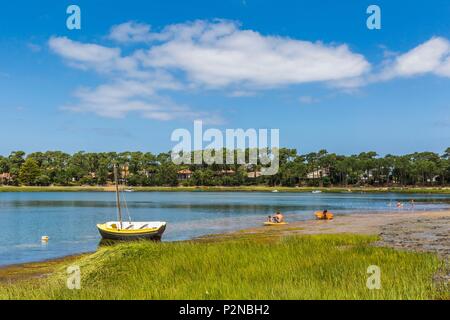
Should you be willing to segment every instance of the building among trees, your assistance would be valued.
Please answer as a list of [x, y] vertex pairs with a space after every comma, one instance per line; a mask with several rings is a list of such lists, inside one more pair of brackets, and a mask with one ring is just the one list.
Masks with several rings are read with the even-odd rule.
[[404, 155], [386, 155], [381, 157], [375, 152], [363, 152], [357, 155], [340, 155], [323, 150], [302, 155], [294, 149], [281, 148], [278, 155], [279, 169], [275, 175], [265, 176], [261, 174], [264, 165], [260, 163], [250, 165], [232, 164], [209, 164], [176, 165], [172, 162], [170, 153], [153, 154], [149, 152], [114, 152], [92, 153], [78, 152], [71, 155], [60, 151], [35, 152], [27, 155], [22, 151], [15, 151], [7, 156], [0, 156], [0, 185], [34, 185], [38, 186], [57, 185], [65, 186], [78, 185], [106, 185], [112, 182], [112, 170], [114, 162], [121, 167], [120, 176], [122, 183], [132, 186], [176, 186], [180, 185], [193, 186], [228, 186], [251, 185], [286, 186], [439, 186], [450, 185], [450, 147], [442, 155], [432, 152], [420, 152]]

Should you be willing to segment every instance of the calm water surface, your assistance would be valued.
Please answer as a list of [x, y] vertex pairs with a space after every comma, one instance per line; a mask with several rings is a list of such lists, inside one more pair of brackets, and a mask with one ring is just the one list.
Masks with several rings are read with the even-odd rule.
[[[233, 192], [220, 193], [200, 192], [156, 192], [146, 193], [135, 192], [126, 194], [128, 207], [134, 221], [167, 220], [168, 224], [163, 241], [183, 240], [207, 234], [225, 232], [260, 225], [268, 215], [279, 209], [283, 211], [289, 221], [299, 221], [313, 218], [313, 211], [326, 208], [337, 214], [359, 212], [375, 212], [396, 210], [395, 203], [400, 200], [406, 204], [400, 211], [406, 214], [411, 210], [408, 200], [415, 199], [415, 210], [437, 210], [450, 208], [450, 195], [365, 194], [347, 193], [336, 194], [286, 193], [255, 193]], [[73, 193], [0, 193], [0, 219], [1, 231], [0, 242], [0, 265], [4, 265], [49, 259], [74, 254], [96, 250], [100, 240], [95, 224], [116, 219], [115, 197], [113, 193], [75, 192]], [[49, 244], [41, 244], [40, 237], [47, 234], [50, 238]]]

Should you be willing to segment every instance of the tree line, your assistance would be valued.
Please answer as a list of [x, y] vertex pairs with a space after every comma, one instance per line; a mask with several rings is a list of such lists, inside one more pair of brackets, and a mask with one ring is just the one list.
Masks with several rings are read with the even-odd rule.
[[[28, 154], [22, 151], [15, 151], [7, 156], [0, 156], [0, 183], [6, 185], [46, 186], [53, 185], [61, 186], [104, 185], [112, 184], [113, 178], [113, 164], [120, 165], [120, 179], [122, 183], [132, 186], [228, 186], [251, 185], [286, 186], [440, 186], [450, 185], [450, 148], [446, 149], [441, 155], [433, 152], [419, 152], [403, 155], [387, 155], [380, 157], [375, 151], [363, 152], [357, 155], [340, 155], [323, 150], [302, 155], [297, 153], [296, 149], [281, 148], [278, 155], [279, 169], [277, 174], [263, 177], [260, 173], [262, 165], [222, 164], [209, 164], [176, 165], [172, 162], [170, 153], [155, 154], [148, 152], [110, 152], [94, 153], [82, 151], [70, 154], [59, 151], [36, 152]], [[247, 156], [250, 150], [245, 150]]]

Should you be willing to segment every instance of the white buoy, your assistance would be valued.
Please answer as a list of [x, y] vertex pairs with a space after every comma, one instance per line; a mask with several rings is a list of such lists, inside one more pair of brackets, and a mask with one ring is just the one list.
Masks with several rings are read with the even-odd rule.
[[42, 236], [41, 239], [42, 242], [48, 242], [49, 241], [49, 237], [47, 236]]

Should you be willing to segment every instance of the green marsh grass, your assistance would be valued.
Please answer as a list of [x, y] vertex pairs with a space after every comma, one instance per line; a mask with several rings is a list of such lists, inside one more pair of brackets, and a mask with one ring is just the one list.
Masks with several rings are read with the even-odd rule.
[[[65, 266], [50, 278], [29, 280], [0, 286], [0, 298], [5, 299], [445, 299], [449, 297], [433, 283], [433, 276], [443, 264], [434, 254], [407, 252], [372, 246], [377, 236], [337, 235], [290, 236], [276, 239], [240, 237], [219, 242], [198, 242], [156, 243], [140, 242], [103, 248], [89, 256], [80, 258], [76, 263], [80, 266], [82, 275], [81, 290], [70, 290], [66, 288]], [[381, 269], [382, 289], [370, 290], [366, 287], [367, 269], [369, 265], [378, 265]]]

